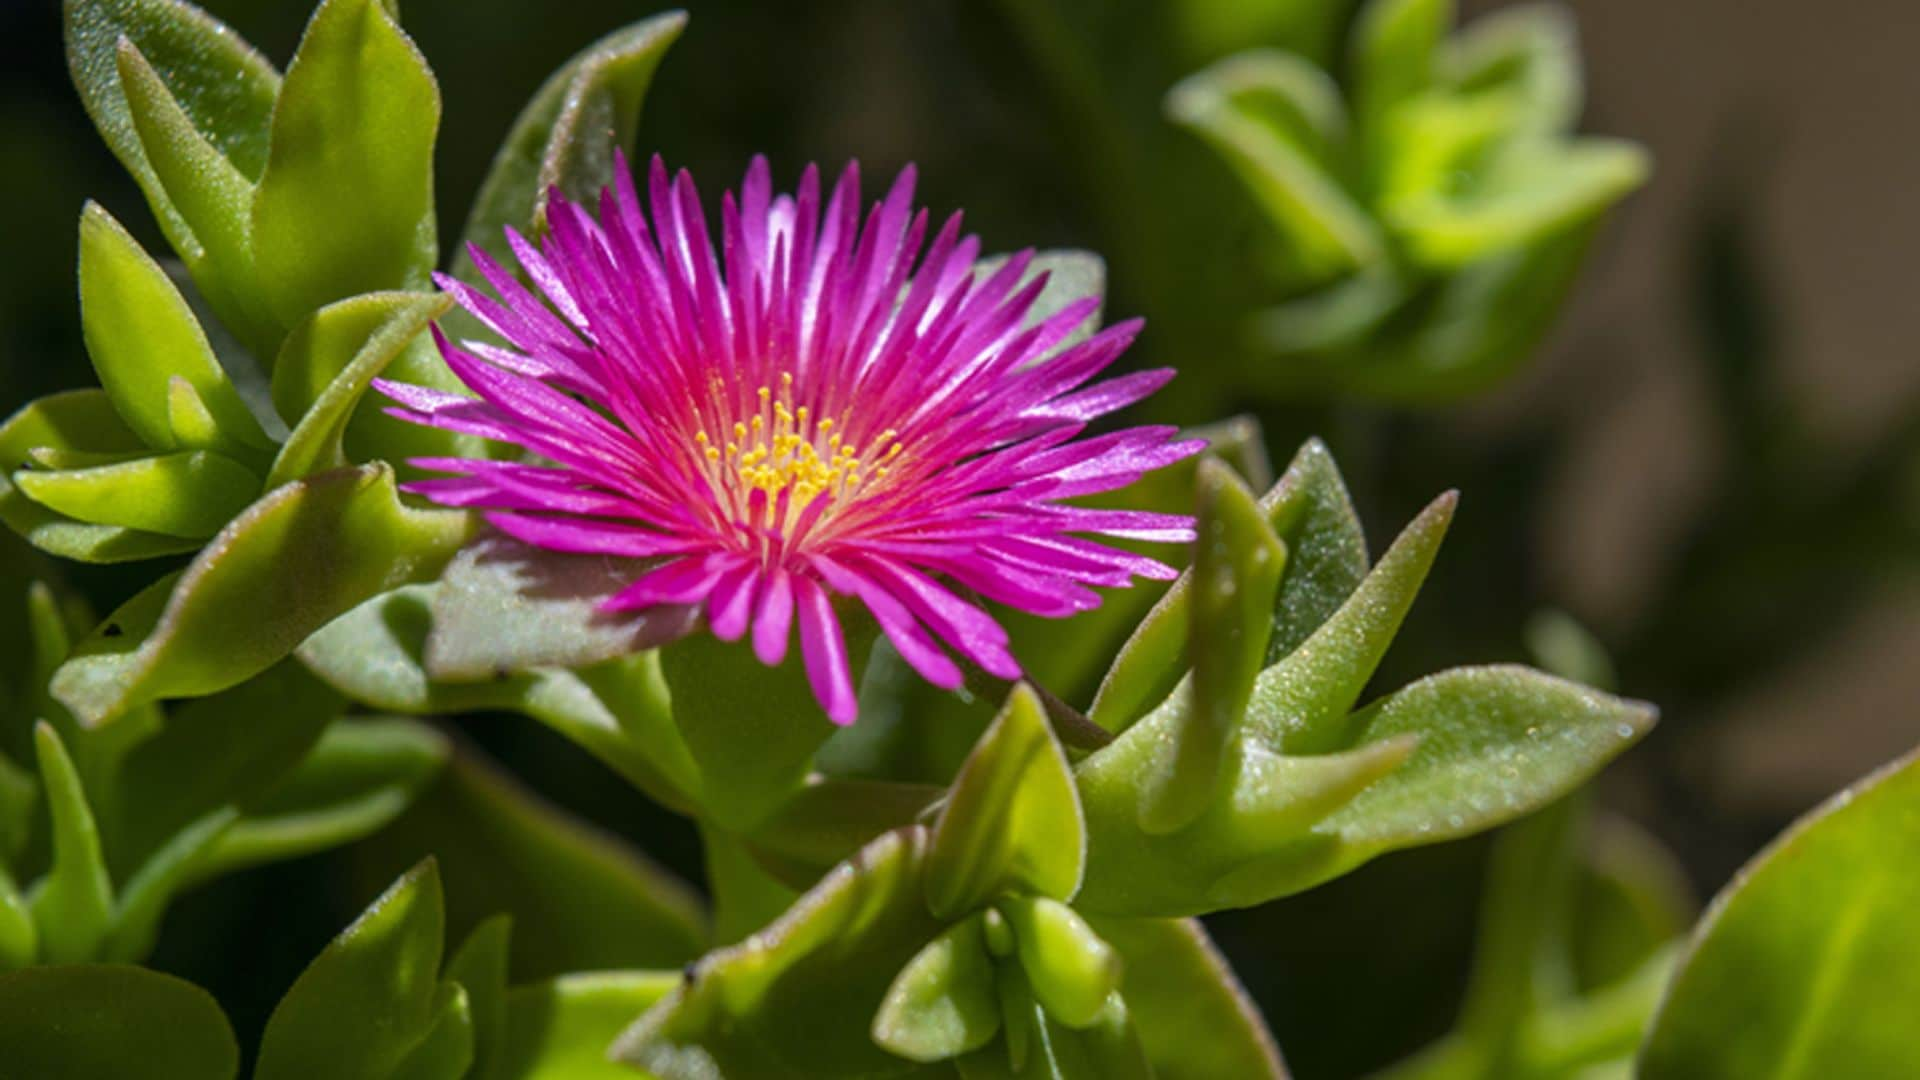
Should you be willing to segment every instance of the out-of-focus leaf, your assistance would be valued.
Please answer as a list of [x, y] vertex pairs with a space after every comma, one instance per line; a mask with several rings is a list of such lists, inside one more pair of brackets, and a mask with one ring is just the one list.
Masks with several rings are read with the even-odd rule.
[[1237, 737], [1256, 675], [1265, 664], [1276, 593], [1287, 555], [1253, 495], [1225, 464], [1209, 460], [1200, 466], [1197, 500], [1198, 539], [1187, 591], [1190, 627], [1188, 653], [1192, 668], [1186, 721], [1175, 730], [1171, 753], [1155, 760], [1164, 767], [1141, 777], [1141, 826], [1149, 832], [1167, 833], [1190, 824], [1209, 806], [1234, 765]]
[[[645, 96], [659, 62], [685, 26], [686, 13], [671, 10], [609, 34], [569, 60], [546, 81], [522, 111], [497, 154], [476, 199], [463, 238], [502, 260], [511, 256], [503, 232], [508, 226], [534, 238], [545, 233], [548, 194], [555, 187], [572, 200], [590, 205], [613, 179], [614, 152], [632, 144]], [[464, 248], [453, 257], [454, 275], [474, 283], [481, 280]]]
[[281, 79], [270, 63], [228, 28], [196, 7], [176, 0], [64, 0], [67, 64], [82, 102], [110, 149], [138, 182], [171, 244], [190, 264], [200, 260], [206, 250], [150, 160], [130, 104], [132, 93], [122, 82], [118, 56], [123, 40], [139, 51], [197, 133], [247, 179], [258, 178], [267, 162], [270, 120]]
[[316, 309], [345, 297], [383, 290], [424, 288], [438, 256], [433, 207], [432, 157], [441, 106], [438, 88], [425, 60], [398, 25], [396, 6], [377, 0], [324, 0], [314, 13], [288, 71], [273, 113], [271, 152], [254, 197], [252, 225], [260, 289], [282, 327], [292, 327]]
[[0, 425], [0, 521], [36, 547], [62, 557], [95, 563], [129, 561], [192, 550], [201, 544], [198, 539], [144, 533], [115, 526], [75, 521], [27, 498], [7, 477], [39, 453], [50, 450], [62, 453], [135, 455], [145, 451], [144, 443], [121, 421], [106, 393], [98, 388], [55, 393], [29, 404]]
[[1410, 735], [1419, 738], [1419, 746], [1403, 766], [1367, 789], [1316, 827], [1353, 844], [1399, 846], [1464, 836], [1525, 814], [1572, 790], [1652, 728], [1658, 714], [1650, 705], [1617, 698], [1525, 668], [1511, 665], [1456, 669], [1420, 680], [1355, 715], [1361, 746]]
[[1455, 269], [1492, 254], [1526, 245], [1588, 220], [1643, 183], [1651, 168], [1644, 150], [1626, 141], [1592, 138], [1566, 143], [1527, 143], [1498, 155], [1477, 186], [1463, 197], [1449, 198], [1439, 195], [1396, 203], [1389, 213], [1415, 259], [1434, 268]]
[[475, 753], [461, 749], [415, 806], [374, 842], [380, 853], [404, 854], [433, 850], [449, 888], [451, 922], [456, 928], [474, 926], [494, 914], [507, 914], [513, 919], [512, 951], [515, 971], [540, 976], [601, 966], [675, 968], [698, 956], [707, 944], [706, 917], [694, 892], [629, 845], [551, 806]]
[[464, 988], [472, 1024], [472, 1063], [466, 1080], [500, 1080], [508, 1037], [508, 989], [511, 918], [502, 914], [481, 922], [456, 951], [447, 964], [446, 977]]
[[99, 725], [137, 705], [166, 697], [207, 694], [236, 684], [285, 657], [310, 633], [374, 594], [436, 570], [470, 533], [468, 516], [458, 511], [412, 509], [399, 503], [390, 467], [375, 464], [320, 474], [275, 490], [233, 520], [180, 575], [164, 579], [132, 599], [78, 646], [53, 679], [53, 694], [87, 725]]
[[963, 766], [934, 827], [926, 872], [926, 901], [935, 916], [956, 918], [1011, 888], [1060, 899], [1070, 899], [1079, 888], [1084, 865], [1085, 828], [1070, 769], [1046, 719], [1043, 707], [1028, 685], [1019, 684]]
[[612, 971], [568, 975], [515, 988], [508, 994], [508, 1033], [504, 1056], [497, 1077], [501, 1080], [643, 1080], [648, 1074], [609, 1059], [608, 1051], [615, 1038], [639, 1016], [679, 986], [683, 977], [680, 972]]
[[1262, 1016], [1197, 920], [1094, 918], [1093, 931], [1120, 953], [1125, 969], [1122, 993], [1158, 1080], [1213, 1080], [1222, 1076], [1255, 1080], [1287, 1080], [1285, 1065]]
[[558, 668], [544, 668], [475, 683], [436, 682], [426, 672], [424, 655], [438, 583], [406, 586], [371, 599], [309, 637], [296, 654], [320, 678], [359, 703], [384, 712], [429, 715], [496, 709], [522, 712], [572, 739], [664, 806], [690, 812], [699, 775], [673, 723], [657, 656], [644, 652], [608, 660], [576, 672]]
[[0, 859], [0, 973], [32, 964], [38, 952], [38, 930], [34, 922], [31, 909], [25, 897], [21, 895], [6, 867], [6, 859]]
[[1569, 131], [1579, 117], [1583, 89], [1578, 42], [1572, 15], [1567, 9], [1549, 4], [1527, 4], [1490, 12], [1464, 27], [1447, 42], [1439, 59], [1439, 78], [1448, 88], [1469, 94], [1494, 93], [1510, 95], [1522, 105], [1524, 134]]
[[1205, 140], [1231, 165], [1287, 242], [1289, 255], [1300, 263], [1309, 279], [1323, 280], [1382, 261], [1386, 253], [1385, 241], [1373, 220], [1319, 161], [1303, 127], [1278, 123], [1270, 108], [1244, 99], [1249, 82], [1298, 84], [1297, 65], [1287, 57], [1257, 53], [1230, 59], [1186, 79], [1167, 94], [1167, 111], [1172, 119]]
[[1428, 84], [1434, 75], [1443, 38], [1453, 21], [1454, 7], [1452, 0], [1370, 0], [1360, 15], [1353, 32], [1350, 64], [1353, 72], [1355, 108], [1360, 130], [1379, 130], [1381, 116]]
[[35, 729], [39, 771], [46, 794], [52, 834], [52, 867], [35, 886], [27, 901], [39, 931], [41, 961], [52, 963], [73, 963], [89, 959], [112, 926], [114, 891], [105, 862], [94, 817], [69, 754], [52, 726], [43, 721]]
[[292, 771], [257, 798], [246, 800], [243, 818], [225, 832], [197, 869], [203, 878], [240, 868], [322, 850], [366, 836], [400, 816], [439, 771], [449, 752], [444, 738], [424, 725], [396, 718], [354, 718], [334, 722]]
[[318, 1077], [384, 1077], [390, 1075], [428, 1035], [438, 1018], [444, 923], [441, 884], [430, 859], [404, 875], [319, 955], [288, 991], [267, 1022], [254, 1075], [259, 1080]]
[[985, 1045], [998, 1032], [1001, 1020], [993, 966], [982, 929], [984, 916], [974, 916], [935, 937], [903, 967], [890, 986], [873, 1022], [872, 1035], [875, 1043], [913, 1061], [932, 1062], [947, 1060]]
[[1694, 935], [1640, 1054], [1639, 1074], [1647, 1078], [1791, 1078], [1912, 1075], [1920, 1068], [1920, 1047], [1913, 1038], [1912, 1003], [1920, 998], [1920, 970], [1911, 961], [1920, 945], [1920, 863], [1911, 857], [1920, 841], [1920, 754], [1910, 754], [1836, 796], [1796, 824], [1745, 868], [1715, 900]]
[[937, 786], [816, 774], [752, 832], [749, 843], [757, 862], [795, 888], [809, 887], [831, 866], [844, 860], [880, 834], [914, 822], [947, 791]]
[[711, 953], [690, 968], [683, 983], [630, 1027], [615, 1044], [614, 1056], [667, 1080], [709, 1080], [716, 1076], [777, 1076], [801, 1078], [896, 1075], [909, 1071], [909, 1063], [874, 1045], [869, 1025], [895, 975], [942, 927], [927, 911], [921, 879], [927, 851], [926, 831], [914, 828], [887, 834], [835, 869], [778, 921], [738, 945]]
[[689, 632], [695, 624], [695, 613], [687, 608], [657, 607], [640, 612], [602, 613], [598, 604], [650, 567], [648, 562], [549, 552], [498, 536], [489, 536], [461, 551], [447, 567], [433, 601], [432, 630], [426, 642], [426, 669], [434, 678], [451, 682], [473, 681], [540, 667], [576, 668], [657, 646]]
[[220, 530], [234, 515], [244, 509], [261, 489], [258, 477], [231, 459], [212, 452], [198, 450], [136, 458], [126, 462], [60, 471], [21, 470], [13, 474], [14, 485], [30, 499], [69, 518], [143, 532], [188, 538], [207, 538]]
[[[1047, 280], [1024, 317], [1027, 325], [1036, 325], [1060, 313], [1072, 303], [1089, 298], [1104, 301], [1107, 285], [1106, 263], [1097, 253], [1075, 249], [1054, 249], [1034, 252], [1018, 287], [1024, 287], [1045, 273]], [[1097, 307], [1092, 314], [1061, 341], [1055, 350], [1064, 349], [1086, 339], [1099, 329], [1102, 311]], [[1011, 256], [998, 255], [982, 258], [974, 264], [975, 281], [985, 281], [1007, 263]]]
[[96, 951], [99, 959], [115, 962], [137, 962], [145, 959], [152, 950], [166, 906], [188, 881], [206, 854], [239, 817], [239, 810], [230, 806], [212, 812], [176, 831], [141, 865], [120, 893], [112, 931]]
[[293, 330], [283, 345], [273, 371], [275, 406], [294, 428], [271, 468], [267, 483], [270, 489], [313, 473], [348, 464], [342, 440], [370, 383], [435, 319], [454, 305], [451, 295], [391, 292], [362, 295], [327, 305]]
[[12, 1076], [50, 1080], [141, 1076], [153, 1080], [229, 1080], [238, 1073], [239, 1051], [232, 1029], [217, 1003], [208, 993], [171, 975], [129, 966], [81, 964], [28, 969], [0, 975], [0, 1060]]
[[90, 202], [81, 216], [79, 270], [83, 337], [94, 367], [120, 418], [149, 446], [160, 450], [183, 446], [169, 417], [170, 383], [182, 379], [217, 423], [221, 438], [218, 448], [234, 456], [258, 455], [272, 446], [217, 360], [193, 312], [161, 268], [104, 209]]
[[293, 663], [284, 662], [235, 688], [174, 708], [159, 731], [133, 748], [120, 764], [114, 781], [112, 802], [105, 812], [110, 864], [124, 877], [183, 827], [226, 805], [249, 805], [282, 779], [309, 752], [340, 708], [340, 700]]

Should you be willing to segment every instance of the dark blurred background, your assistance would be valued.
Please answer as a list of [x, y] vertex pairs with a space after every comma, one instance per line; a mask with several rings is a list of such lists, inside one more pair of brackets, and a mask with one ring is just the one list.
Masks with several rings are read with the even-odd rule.
[[[1605, 225], [1569, 306], [1532, 362], [1504, 387], [1465, 403], [1405, 412], [1337, 398], [1221, 402], [1262, 416], [1277, 461], [1313, 433], [1332, 442], [1378, 546], [1439, 489], [1463, 490], [1461, 519], [1388, 667], [1383, 686], [1451, 664], [1528, 658], [1521, 629], [1541, 609], [1564, 609], [1596, 633], [1617, 662], [1620, 691], [1661, 704], [1664, 724], [1602, 779], [1603, 799], [1672, 846], [1704, 897], [1792, 816], [1920, 739], [1920, 543], [1920, 305], [1912, 301], [1911, 251], [1920, 246], [1920, 142], [1909, 137], [1920, 72], [1911, 59], [1920, 10], [1904, 0], [1861, 0], [1814, 10], [1789, 0], [1578, 0], [1589, 93], [1584, 129], [1634, 139], [1652, 150], [1655, 174]], [[937, 212], [963, 206], [989, 251], [1031, 245], [1112, 248], [1083, 175], [1067, 158], [1059, 111], [996, 4], [978, 0], [732, 0], [688, 4], [693, 21], [664, 64], [647, 105], [639, 149], [691, 167], [713, 193], [762, 151], [788, 181], [804, 162], [861, 159], [873, 180], [917, 161], [923, 197]], [[1213, 922], [1302, 1077], [1349, 1076], [1390, 1060], [1446, 1029], [1465, 968], [1484, 841], [1392, 857], [1315, 893]], [[48, 391], [93, 382], [80, 344], [73, 279], [75, 224], [83, 199], [96, 198], [161, 248], [137, 191], [97, 139], [66, 81], [56, 0], [0, 0], [0, 195], [7, 249], [0, 266], [0, 415]], [[660, 8], [611, 0], [410, 0], [403, 17], [437, 71], [446, 104], [438, 160], [442, 237], [452, 236], [507, 124], [547, 73], [594, 37]], [[310, 955], [372, 895], [331, 856], [241, 876], [179, 904], [157, 963], [211, 986], [249, 1033]], [[590, 759], [529, 723], [477, 720], [470, 732], [543, 790], [693, 875], [699, 851], [690, 831], [648, 808]], [[291, 54], [308, 10], [305, 0], [215, 0], [208, 6], [280, 64]], [[104, 609], [150, 578], [150, 568], [61, 568]], [[1141, 269], [1115, 257], [1111, 313], [1126, 314]]]

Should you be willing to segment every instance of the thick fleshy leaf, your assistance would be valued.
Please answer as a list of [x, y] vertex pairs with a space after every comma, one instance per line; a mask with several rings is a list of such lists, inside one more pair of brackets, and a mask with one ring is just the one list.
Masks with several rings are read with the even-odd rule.
[[120, 417], [148, 446], [164, 450], [183, 446], [172, 424], [168, 405], [172, 380], [181, 379], [213, 418], [220, 435], [219, 448], [235, 456], [258, 455], [271, 445], [218, 361], [192, 310], [161, 268], [103, 208], [89, 202], [81, 216], [79, 270], [83, 338], [97, 374]]
[[0, 1058], [10, 1075], [38, 1078], [75, 1078], [140, 1077], [155, 1080], [229, 1080], [238, 1073], [239, 1051], [231, 1026], [210, 994], [171, 975], [129, 966], [83, 964], [37, 968], [0, 975]]
[[204, 300], [219, 313], [226, 326], [259, 349], [269, 348], [278, 335], [256, 292], [251, 226], [252, 181], [197, 124], [133, 40], [122, 38], [115, 57], [126, 104], [143, 152], [164, 195], [164, 204], [154, 200], [155, 212], [165, 220], [176, 215], [191, 235], [191, 247], [175, 246]]
[[261, 489], [259, 477], [231, 459], [209, 451], [197, 450], [135, 458], [129, 461], [56, 471], [21, 470], [13, 474], [14, 485], [27, 497], [53, 511], [76, 520], [183, 538], [209, 538], [251, 502]]
[[373, 598], [314, 633], [296, 654], [321, 679], [359, 703], [384, 712], [431, 715], [488, 710], [517, 711], [540, 721], [582, 746], [657, 801], [674, 810], [689, 811], [698, 788], [698, 772], [672, 720], [665, 684], [653, 652], [638, 653], [601, 662], [577, 672], [545, 667], [476, 683], [439, 683], [427, 674], [424, 657], [434, 596], [439, 583], [405, 586]]
[[1920, 1046], [1913, 1037], [1913, 1002], [1920, 999], [1920, 969], [1912, 962], [1920, 943], [1920, 865], [1912, 856], [1920, 842], [1920, 754], [1910, 754], [1836, 796], [1805, 817], [1751, 862], [1715, 900], [1697, 930], [1642, 1050], [1638, 1072], [1649, 1080], [1676, 1078], [1792, 1078], [1913, 1075], [1920, 1067]]
[[[1285, 547], [1286, 557], [1274, 602], [1272, 631], [1268, 639], [1265, 664], [1271, 665], [1290, 653], [1342, 605], [1367, 575], [1368, 557], [1365, 537], [1341, 476], [1324, 444], [1315, 438], [1302, 446], [1279, 481], [1259, 500], [1269, 523]], [[1108, 730], [1122, 730], [1171, 693], [1182, 672], [1191, 620], [1191, 573], [1175, 583], [1136, 629], [1115, 660], [1088, 715]]]
[[498, 913], [513, 919], [512, 953], [514, 971], [536, 977], [603, 966], [675, 968], [697, 957], [707, 945], [706, 916], [694, 891], [629, 845], [556, 808], [471, 750], [462, 748], [415, 806], [372, 842], [375, 868], [423, 850], [435, 853], [449, 892], [449, 919], [454, 928], [474, 926]]
[[1123, 970], [1119, 954], [1068, 906], [1050, 898], [1008, 897], [999, 901], [995, 908], [1004, 914], [1016, 944], [1018, 958], [1036, 998], [1053, 1018], [1072, 1028], [1083, 1028], [1097, 1021], [1110, 995], [1118, 990]]
[[245, 801], [243, 817], [224, 832], [194, 871], [203, 878], [248, 866], [307, 854], [358, 840], [381, 829], [407, 809], [440, 770], [449, 753], [445, 738], [422, 724], [396, 718], [352, 718], [334, 722], [293, 770], [257, 797]]
[[403, 875], [311, 963], [274, 1010], [264, 1033], [254, 1076], [259, 1080], [324, 1076], [380, 1077], [389, 1076], [430, 1032], [438, 1019], [444, 920], [441, 884], [431, 859]]
[[[1006, 1013], [1006, 1039], [957, 1060], [963, 1080], [1151, 1080], [1155, 1077], [1127, 1006], [1118, 993], [1111, 995], [1102, 1011], [1090, 1025], [1077, 1029], [1062, 1024], [1027, 993], [1008, 993], [1003, 988], [1003, 1008]], [[1009, 1048], [1016, 1039], [1019, 1050]]]
[[432, 1020], [427, 1033], [400, 1064], [387, 1075], [393, 1080], [462, 1080], [472, 1063], [474, 1034], [469, 1002], [464, 988], [455, 982], [447, 981], [438, 986], [433, 1007]]
[[45, 877], [36, 883], [27, 900], [39, 932], [41, 961], [51, 963], [73, 963], [90, 959], [112, 926], [114, 894], [93, 813], [69, 754], [53, 727], [44, 721], [36, 726], [35, 737], [39, 768], [51, 823], [52, 865]]
[[1084, 864], [1085, 826], [1070, 769], [1037, 697], [1027, 685], [1019, 684], [963, 766], [934, 827], [926, 874], [926, 903], [938, 917], [956, 918], [1011, 889], [1059, 899], [1070, 899], [1079, 889]]
[[508, 989], [511, 918], [501, 914], [484, 920], [466, 938], [447, 963], [446, 978], [464, 988], [472, 1027], [472, 1061], [467, 1080], [497, 1080], [501, 1078], [508, 1037]]
[[648, 1074], [609, 1059], [608, 1051], [617, 1036], [639, 1016], [679, 986], [684, 976], [677, 971], [615, 971], [572, 974], [515, 988], [508, 994], [508, 1032], [502, 1063], [495, 1075], [498, 1080], [644, 1080]]
[[1175, 729], [1171, 752], [1155, 761], [1164, 767], [1141, 777], [1141, 826], [1149, 832], [1168, 833], [1192, 823], [1213, 801], [1234, 765], [1238, 733], [1256, 677], [1265, 664], [1275, 598], [1287, 554], [1251, 493], [1222, 462], [1204, 461], [1199, 470], [1196, 514], [1198, 537], [1188, 588], [1190, 681], [1185, 722]]
[[1250, 1080], [1287, 1080], [1287, 1069], [1262, 1016], [1197, 920], [1126, 919], [1094, 918], [1092, 929], [1119, 953], [1126, 970], [1122, 990], [1157, 1080], [1214, 1080], [1220, 1076]]
[[[0, 973], [32, 965], [39, 950], [38, 932], [28, 901], [21, 894], [6, 868], [6, 860], [0, 858]], [[7, 807], [1, 813], [12, 813], [15, 808]]]
[[1593, 138], [1564, 143], [1527, 143], [1499, 154], [1472, 190], [1458, 198], [1439, 195], [1398, 202], [1390, 211], [1397, 233], [1403, 237], [1414, 260], [1442, 270], [1460, 267], [1489, 255], [1533, 243], [1589, 220], [1644, 182], [1651, 168], [1647, 153], [1635, 144], [1619, 140]]
[[1610, 696], [1521, 666], [1460, 668], [1419, 680], [1355, 715], [1359, 746], [1412, 736], [1420, 744], [1403, 766], [1366, 790], [1316, 827], [1355, 845], [1396, 847], [1468, 835], [1524, 815], [1571, 791], [1648, 732], [1658, 716], [1650, 705]]
[[202, 543], [197, 539], [145, 533], [116, 526], [79, 522], [28, 499], [8, 478], [14, 471], [46, 453], [133, 456], [145, 451], [144, 443], [121, 421], [106, 393], [98, 388], [55, 393], [29, 404], [0, 425], [0, 521], [36, 547], [59, 556], [94, 563], [129, 561], [192, 550]]
[[[805, 665], [794, 661], [768, 669], [745, 642], [723, 642], [701, 633], [661, 649], [661, 666], [670, 694], [675, 722], [700, 772], [703, 816], [730, 830], [746, 831], [766, 820], [777, 806], [798, 791], [810, 772], [814, 753], [835, 729], [809, 690]], [[850, 656], [856, 672], [864, 662], [865, 643], [855, 641]]]
[[435, 571], [470, 533], [468, 515], [453, 511], [412, 509], [399, 503], [390, 467], [377, 463], [320, 474], [275, 490], [233, 520], [179, 576], [167, 578], [132, 599], [82, 642], [54, 676], [53, 692], [85, 724], [98, 725], [142, 703], [172, 696], [202, 695], [235, 685], [285, 657], [309, 634], [374, 594]]
[[[546, 81], [522, 111], [497, 154], [476, 199], [463, 237], [503, 262], [511, 256], [503, 231], [510, 227], [532, 237], [545, 234], [548, 195], [556, 187], [567, 199], [590, 205], [613, 179], [614, 152], [631, 146], [644, 100], [657, 66], [686, 24], [686, 13], [671, 10], [609, 34], [569, 60]], [[453, 257], [454, 275], [474, 283], [480, 280], [464, 247]]]
[[372, 382], [436, 318], [453, 306], [453, 298], [447, 294], [388, 292], [357, 296], [325, 306], [295, 328], [283, 345], [275, 363], [272, 382], [275, 407], [293, 428], [268, 474], [268, 487], [275, 487], [319, 471], [348, 464], [343, 439], [357, 406]]
[[260, 289], [281, 326], [290, 328], [319, 307], [346, 297], [383, 290], [425, 288], [437, 259], [432, 160], [441, 106], [438, 87], [423, 57], [397, 23], [397, 6], [378, 0], [324, 0], [314, 13], [288, 71], [273, 114], [271, 152], [253, 201], [252, 222]]
[[82, 102], [110, 149], [138, 182], [171, 244], [189, 263], [201, 260], [207, 250], [149, 157], [130, 99], [138, 93], [122, 84], [119, 56], [122, 41], [136, 49], [190, 124], [192, 129], [247, 179], [257, 178], [266, 165], [271, 114], [281, 79], [270, 63], [228, 28], [198, 8], [178, 0], [64, 0], [67, 64]]
[[896, 974], [943, 926], [927, 912], [921, 880], [928, 846], [925, 829], [913, 828], [886, 834], [833, 871], [779, 920], [737, 945], [711, 953], [690, 968], [683, 983], [629, 1028], [615, 1045], [614, 1056], [667, 1080], [709, 1080], [716, 1076], [777, 1076], [798, 1078], [882, 1077], [908, 1074], [912, 1065], [871, 1042], [870, 1024]]
[[649, 561], [551, 552], [492, 534], [462, 550], [447, 567], [433, 601], [432, 626], [425, 652], [427, 671], [436, 679], [451, 682], [482, 680], [533, 668], [552, 667], [576, 668], [657, 646], [690, 632], [696, 622], [692, 610], [662, 606], [638, 612], [602, 613], [598, 604], [626, 586], [651, 565]]
[[842, 861], [880, 834], [915, 822], [947, 792], [944, 788], [930, 785], [816, 774], [753, 830], [748, 842], [754, 856], [764, 869], [797, 889], [812, 885], [831, 866]]
[[985, 1045], [998, 1032], [1001, 1020], [993, 962], [987, 948], [983, 927], [984, 916], [975, 916], [942, 932], [915, 955], [893, 980], [873, 1021], [873, 1042], [913, 1061], [927, 1062], [947, 1060]]

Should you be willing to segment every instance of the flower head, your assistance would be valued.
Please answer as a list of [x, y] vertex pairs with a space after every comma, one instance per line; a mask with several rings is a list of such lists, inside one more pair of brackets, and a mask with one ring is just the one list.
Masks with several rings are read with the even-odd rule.
[[823, 204], [818, 173], [809, 167], [794, 195], [773, 195], [766, 160], [755, 158], [738, 193], [724, 197], [717, 254], [692, 180], [653, 161], [644, 202], [623, 161], [597, 219], [555, 193], [544, 244], [507, 236], [531, 290], [479, 248], [472, 255], [498, 299], [448, 277], [440, 283], [508, 345], [436, 339], [447, 363], [478, 399], [406, 384], [380, 383], [403, 419], [519, 445], [530, 460], [420, 459], [414, 464], [448, 475], [409, 486], [443, 504], [482, 508], [497, 529], [539, 548], [660, 560], [603, 604], [609, 611], [698, 604], [717, 638], [751, 638], [763, 663], [782, 663], [796, 622], [808, 678], [826, 714], [843, 724], [855, 716], [854, 687], [833, 596], [857, 599], [908, 663], [936, 686], [957, 688], [963, 675], [948, 649], [1004, 679], [1020, 674], [1005, 632], [965, 591], [1039, 616], [1067, 616], [1100, 603], [1092, 589], [1174, 574], [1161, 562], [1086, 539], [1080, 533], [1167, 542], [1194, 538], [1188, 517], [1080, 507], [1064, 500], [1118, 488], [1201, 447], [1157, 426], [1082, 437], [1089, 422], [1151, 394], [1173, 373], [1153, 370], [1092, 382], [1138, 334], [1137, 319], [1066, 344], [1097, 312], [1094, 297], [1030, 320], [1045, 278], [1028, 281], [1031, 251], [985, 271], [956, 213], [927, 244], [928, 213], [913, 208], [913, 170], [907, 169], [861, 223], [857, 166], [849, 166]]

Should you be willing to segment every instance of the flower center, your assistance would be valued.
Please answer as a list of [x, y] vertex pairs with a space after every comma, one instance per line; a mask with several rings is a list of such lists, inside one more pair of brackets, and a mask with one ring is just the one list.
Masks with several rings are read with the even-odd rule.
[[756, 518], [754, 492], [764, 493], [765, 519], [754, 521], [784, 532], [818, 496], [843, 503], [888, 475], [888, 464], [903, 451], [893, 429], [884, 430], [863, 447], [846, 442], [840, 430], [846, 426], [844, 418], [814, 417], [808, 405], [792, 405], [792, 374], [782, 373], [778, 392], [764, 385], [757, 390], [758, 410], [744, 420], [736, 421], [724, 442], [717, 441], [703, 428], [694, 435], [710, 482], [743, 517]]

